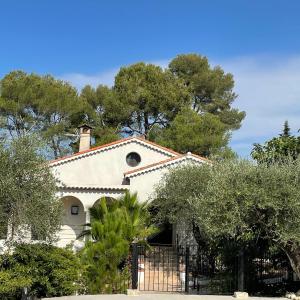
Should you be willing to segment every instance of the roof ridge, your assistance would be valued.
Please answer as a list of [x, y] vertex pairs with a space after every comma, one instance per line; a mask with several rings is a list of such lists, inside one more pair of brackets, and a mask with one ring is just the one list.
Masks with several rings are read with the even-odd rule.
[[94, 147], [86, 150], [74, 153], [73, 154], [62, 157], [49, 161], [50, 164], [53, 163], [57, 162], [74, 157], [87, 153], [95, 151], [100, 149], [103, 148], [111, 146], [122, 143], [123, 142], [127, 141], [134, 138], [135, 137], [126, 137], [128, 138], [123, 138], [119, 140], [115, 141], [105, 144]]
[[165, 147], [154, 142], [141, 137], [134, 137], [137, 139], [148, 144], [152, 144], [151, 145], [162, 149], [168, 152], [170, 152], [176, 155], [181, 155], [180, 153], [172, 149]]
[[188, 154], [180, 154], [177, 156], [169, 158], [165, 160], [163, 160], [159, 162], [147, 165], [143, 167], [138, 168], [130, 171], [124, 172], [124, 176], [129, 175], [134, 173], [139, 172], [143, 170], [149, 169], [156, 166], [167, 163], [174, 160], [182, 158], [187, 158], [191, 157], [211, 162], [210, 160], [205, 158], [191, 153], [192, 154], [186, 153]]
[[181, 155], [173, 157], [154, 163], [141, 167], [140, 167], [136, 169], [125, 172], [124, 171], [124, 175], [126, 175], [141, 171], [141, 170], [150, 168], [158, 165], [163, 164], [168, 162], [179, 158], [184, 156], [185, 155]]
[[159, 148], [166, 152], [172, 153], [172, 154], [177, 156], [181, 154], [173, 150], [160, 145], [156, 143], [137, 136], [134, 136], [132, 137], [123, 138], [113, 142], [97, 146], [86, 150], [69, 155], [59, 158], [52, 160], [48, 162], [50, 164], [73, 158], [84, 154], [102, 149], [115, 145], [121, 144], [121, 143], [135, 139], [143, 143], [150, 145], [154, 147]]

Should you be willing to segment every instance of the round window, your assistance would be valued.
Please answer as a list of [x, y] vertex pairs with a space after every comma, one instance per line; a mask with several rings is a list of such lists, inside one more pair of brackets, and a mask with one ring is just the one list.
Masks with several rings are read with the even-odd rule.
[[141, 161], [141, 158], [139, 154], [135, 152], [133, 152], [129, 153], [126, 157], [126, 161], [129, 166], [134, 167], [138, 165]]

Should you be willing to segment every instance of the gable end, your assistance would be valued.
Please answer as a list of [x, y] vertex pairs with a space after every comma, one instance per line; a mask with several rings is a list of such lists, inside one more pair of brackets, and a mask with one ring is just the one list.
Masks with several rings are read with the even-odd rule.
[[210, 163], [210, 161], [204, 158], [202, 158], [192, 154], [189, 154], [185, 155], [180, 155], [157, 163], [140, 168], [124, 173], [124, 177], [126, 178], [130, 178], [142, 175], [146, 173], [147, 173], [161, 169], [172, 166], [179, 165], [181, 162], [189, 160], [198, 163]]
[[171, 158], [180, 155], [180, 154], [172, 150], [159, 145], [149, 141], [137, 137], [133, 137], [131, 138], [127, 138], [108, 144], [103, 145], [87, 150], [83, 152], [79, 152], [72, 155], [54, 160], [49, 162], [50, 167], [56, 166], [70, 162], [76, 160], [86, 157], [95, 155], [99, 153], [111, 150], [131, 143], [135, 143], [143, 146], [153, 151], [155, 151], [163, 154]]

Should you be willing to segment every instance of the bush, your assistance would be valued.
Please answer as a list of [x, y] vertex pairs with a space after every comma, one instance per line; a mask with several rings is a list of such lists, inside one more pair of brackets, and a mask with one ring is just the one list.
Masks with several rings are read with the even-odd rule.
[[39, 297], [47, 297], [69, 295], [73, 294], [79, 289], [80, 271], [80, 264], [78, 259], [71, 250], [60, 248], [45, 244], [20, 244], [15, 247], [13, 254], [5, 254], [0, 256], [0, 299], [16, 299], [20, 298], [21, 290], [24, 287], [28, 287], [29, 295]]

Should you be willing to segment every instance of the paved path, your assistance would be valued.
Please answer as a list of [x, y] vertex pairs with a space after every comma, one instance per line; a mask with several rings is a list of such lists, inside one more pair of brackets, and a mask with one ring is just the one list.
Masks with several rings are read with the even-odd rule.
[[[162, 294], [149, 293], [147, 294], [142, 294], [134, 296], [129, 296], [121, 294], [111, 295], [95, 295], [73, 296], [67, 296], [51, 298], [44, 298], [44, 300], [101, 300], [154, 300], [152, 299], [159, 300], [232, 300], [237, 299], [230, 296], [222, 296], [200, 295], [194, 295], [176, 294], [172, 294], [168, 293]], [[271, 297], [273, 298], [259, 297], [249, 297], [248, 300], [283, 300], [286, 298], [279, 298]]]

